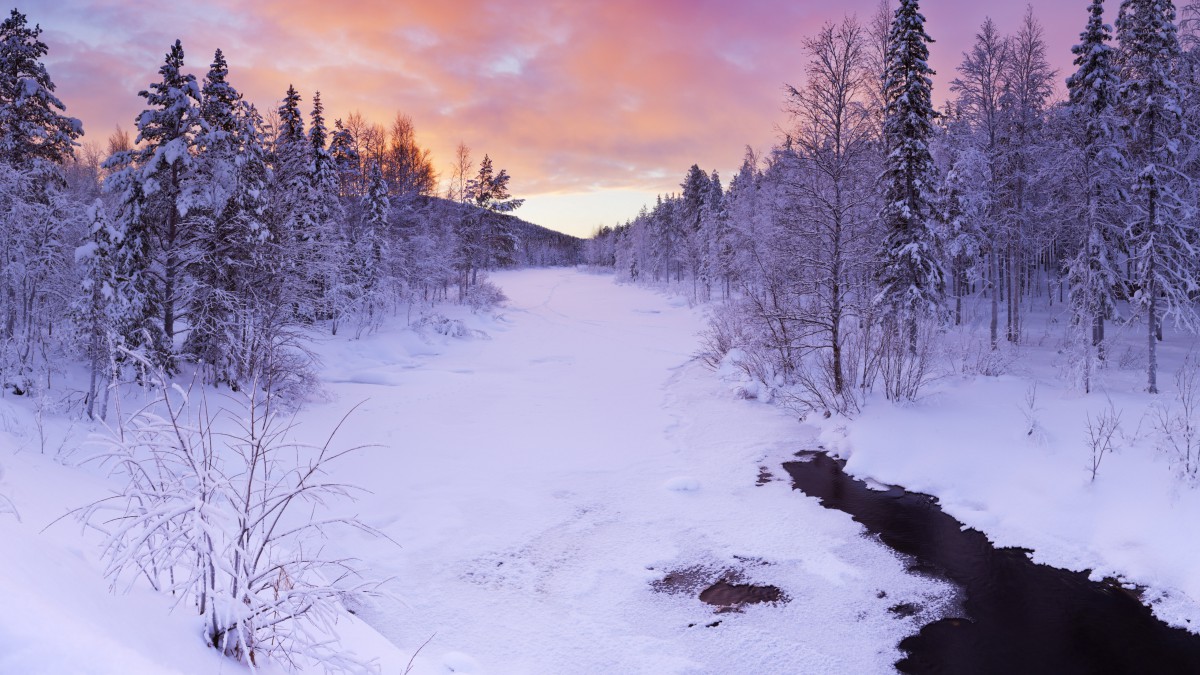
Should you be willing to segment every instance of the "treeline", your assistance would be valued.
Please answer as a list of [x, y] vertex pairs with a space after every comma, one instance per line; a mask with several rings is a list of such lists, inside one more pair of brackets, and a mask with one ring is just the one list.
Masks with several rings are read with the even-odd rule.
[[6, 392], [22, 395], [49, 385], [64, 359], [85, 358], [93, 375], [84, 399], [88, 415], [103, 414], [107, 384], [148, 368], [174, 373], [193, 364], [206, 382], [283, 388], [300, 386], [310, 363], [306, 334], [320, 325], [333, 332], [371, 330], [400, 304], [452, 300], [476, 303], [502, 296], [486, 286], [480, 271], [508, 265], [575, 263], [579, 241], [549, 233], [507, 215], [523, 203], [509, 194], [509, 175], [486, 156], [476, 165], [463, 145], [445, 198], [435, 196], [438, 180], [429, 151], [418, 146], [411, 118], [399, 114], [388, 130], [355, 114], [329, 125], [319, 92], [305, 112], [298, 90], [289, 86], [280, 106], [263, 113], [234, 88], [225, 56], [218, 49], [203, 79], [185, 71], [183, 47], [178, 41], [170, 48], [154, 82], [138, 94], [146, 107], [136, 118], [136, 138], [117, 130], [105, 151], [79, 144], [83, 126], [66, 112], [42, 60], [49, 49], [23, 14], [15, 9], [0, 27], [0, 384]]
[[1200, 109], [1200, 5], [1188, 5], [1180, 23], [1170, 0], [1123, 0], [1114, 30], [1103, 22], [1103, 0], [1091, 1], [1064, 102], [1052, 99], [1060, 76], [1049, 66], [1042, 29], [1030, 8], [1014, 35], [1002, 36], [991, 19], [984, 22], [951, 83], [952, 98], [940, 113], [932, 108], [927, 36], [917, 0], [902, 0], [893, 13], [885, 5], [864, 25], [851, 18], [827, 26], [803, 43], [809, 59], [805, 86], [788, 88], [789, 125], [783, 141], [761, 157], [750, 150], [726, 190], [716, 175], [691, 167], [681, 189], [621, 226], [601, 229], [587, 246], [590, 263], [611, 266], [625, 279], [681, 282], [697, 301], [720, 297], [708, 338], [713, 361], [732, 355], [740, 367], [807, 410], [853, 412], [864, 394], [880, 384], [893, 399], [913, 396], [927, 375], [929, 344], [948, 327], [964, 322], [964, 305], [981, 300], [989, 350], [999, 351], [1026, 340], [1025, 317], [1035, 297], [1068, 311], [1067, 369], [1084, 389], [1109, 358], [1106, 323], [1139, 320], [1145, 324], [1147, 390], [1157, 392], [1156, 347], [1167, 319], [1194, 330], [1200, 281], [1200, 232], [1197, 228]]

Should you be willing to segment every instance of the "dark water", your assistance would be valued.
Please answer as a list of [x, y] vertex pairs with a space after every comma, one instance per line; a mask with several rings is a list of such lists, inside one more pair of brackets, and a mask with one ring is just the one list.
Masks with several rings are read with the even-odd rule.
[[797, 454], [807, 461], [785, 463], [795, 488], [820, 499], [823, 506], [847, 512], [890, 547], [913, 558], [917, 570], [949, 579], [960, 587], [966, 617], [941, 619], [901, 642], [900, 648], [909, 655], [895, 665], [904, 673], [1000, 674], [1200, 674], [1200, 637], [1158, 622], [1132, 592], [1112, 583], [1090, 581], [1085, 574], [1032, 563], [1024, 549], [994, 548], [985, 536], [942, 512], [932, 497], [895, 488], [885, 492], [873, 490], [842, 472], [843, 463], [817, 451]]

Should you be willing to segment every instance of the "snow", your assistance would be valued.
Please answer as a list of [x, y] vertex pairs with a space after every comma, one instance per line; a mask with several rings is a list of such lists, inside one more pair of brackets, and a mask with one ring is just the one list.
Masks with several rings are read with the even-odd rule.
[[[780, 464], [821, 444], [848, 459], [847, 469], [881, 490], [892, 484], [935, 494], [948, 512], [1001, 544], [1031, 548], [1036, 560], [1144, 584], [1157, 614], [1178, 624], [1200, 621], [1200, 543], [1189, 535], [1200, 512], [1200, 493], [1178, 480], [1166, 459], [1154, 449], [1141, 364], [1112, 365], [1097, 376], [1104, 392], [1083, 395], [1061, 384], [1051, 313], [1028, 314], [1029, 341], [1000, 377], [963, 375], [984, 353], [971, 346], [982, 332], [952, 333], [958, 373], [948, 373], [914, 406], [871, 399], [855, 421], [834, 417], [801, 424], [782, 407], [754, 399], [729, 358], [714, 372], [695, 357], [705, 313], [681, 300], [575, 269], [508, 271], [490, 277], [511, 300], [493, 312], [438, 306], [439, 317], [464, 329], [444, 332], [409, 328], [404, 313], [363, 339], [323, 337], [317, 345], [324, 393], [297, 415], [301, 433], [321, 441], [349, 409], [358, 406], [333, 440], [336, 447], [364, 446], [331, 467], [333, 480], [364, 487], [368, 492], [333, 515], [355, 515], [387, 536], [332, 531], [325, 554], [354, 557], [385, 584], [387, 595], [351, 609], [337, 625], [343, 648], [376, 660], [380, 673], [404, 672], [411, 657], [414, 675], [457, 673], [561, 673], [891, 672], [899, 641], [930, 620], [959, 613], [952, 588], [906, 571], [907, 564], [852, 520], [791, 489]], [[0, 397], [0, 491], [21, 516], [0, 510], [0, 598], [0, 673], [246, 673], [246, 669], [204, 647], [193, 615], [139, 584], [109, 592], [95, 537], [66, 514], [117, 487], [88, 457], [87, 435], [98, 432], [51, 403]], [[732, 570], [740, 583], [775, 585], [789, 600], [721, 613], [698, 599], [699, 591]], [[1083, 424], [1110, 400], [1123, 417], [1119, 451], [1105, 458], [1093, 483]], [[1161, 350], [1164, 382], [1192, 345], [1170, 332]], [[1143, 326], [1111, 327], [1118, 344], [1141, 345]], [[672, 572], [691, 572], [696, 579], [674, 587], [661, 583]], [[77, 390], [82, 371], [68, 375], [57, 391]], [[922, 608], [906, 618], [888, 610], [903, 602]], [[757, 486], [761, 466], [774, 478]]]
[[[738, 399], [694, 357], [704, 314], [683, 302], [575, 270], [534, 270], [493, 275], [511, 301], [494, 315], [462, 315], [458, 318], [490, 340], [463, 340], [431, 332], [398, 340], [388, 329], [342, 349], [331, 343], [322, 349], [333, 402], [307, 410], [306, 419], [323, 427], [350, 404], [365, 401], [338, 441], [346, 444], [381, 443], [344, 464], [345, 473], [370, 491], [354, 511], [399, 544], [353, 538], [335, 544], [392, 581], [393, 599], [362, 610], [358, 614], [409, 653], [433, 636], [416, 660], [417, 673], [687, 672], [880, 672], [900, 657], [895, 645], [920, 624], [886, 611], [904, 598], [923, 606], [926, 621], [950, 601], [946, 586], [904, 573], [904, 562], [871, 539], [847, 515], [825, 510], [780, 480], [755, 487], [760, 464], [778, 465], [804, 446], [813, 432], [778, 408]], [[696, 596], [714, 577], [691, 592], [659, 593], [650, 586], [670, 571], [690, 568], [741, 569], [750, 583], [778, 585], [792, 601], [717, 615]]]
[[[321, 440], [350, 408], [361, 403], [333, 441], [340, 447], [365, 445], [335, 466], [332, 478], [370, 490], [358, 502], [340, 507], [388, 535], [379, 539], [357, 531], [332, 534], [326, 554], [353, 556], [385, 583], [386, 596], [352, 609], [337, 626], [344, 648], [376, 660], [381, 673], [402, 672], [413, 657], [413, 673], [704, 672], [886, 672], [900, 656], [896, 643], [951, 607], [953, 593], [945, 584], [905, 573], [906, 564], [843, 513], [825, 510], [778, 478], [756, 487], [760, 465], [774, 473], [817, 433], [779, 408], [740, 398], [694, 357], [704, 314], [679, 299], [612, 283], [611, 277], [563, 269], [508, 272], [491, 277], [512, 300], [494, 313], [473, 313], [466, 307], [438, 307], [472, 338], [406, 328], [404, 315], [364, 339], [325, 338], [317, 345], [325, 391], [297, 417], [303, 432]], [[95, 538], [70, 517], [46, 525], [117, 487], [88, 457], [83, 440], [97, 429], [47, 408], [40, 430], [32, 401], [0, 398], [0, 492], [10, 498], [22, 517], [0, 512], [0, 594], [9, 610], [0, 614], [0, 673], [237, 673], [246, 669], [204, 647], [192, 612], [136, 583], [110, 594]], [[720, 613], [697, 598], [699, 591], [733, 569], [742, 583], [775, 584], [790, 600]], [[653, 585], [680, 569], [697, 574], [691, 585], [659, 591]], [[900, 617], [887, 609], [903, 601], [923, 607], [915, 617]]]
[[[1154, 407], [1169, 404], [1175, 393], [1172, 374], [1196, 345], [1192, 337], [1168, 331], [1160, 348], [1160, 396], [1145, 394], [1145, 363], [1131, 358], [1124, 368], [1120, 365], [1123, 349], [1144, 350], [1144, 322], [1108, 326], [1112, 343], [1110, 365], [1097, 373], [1098, 387], [1089, 395], [1067, 386], [1060, 376], [1057, 312], [1044, 308], [1029, 317], [1029, 337], [1007, 374], [993, 377], [947, 374], [917, 405], [899, 406], [874, 398], [857, 420], [827, 422], [820, 442], [847, 459], [847, 471], [857, 476], [938, 496], [942, 509], [968, 526], [981, 530], [997, 545], [1032, 549], [1034, 561], [1075, 570], [1091, 570], [1095, 580], [1110, 576], [1147, 588], [1146, 598], [1158, 618], [1196, 632], [1200, 624], [1200, 541], [1190, 535], [1200, 514], [1200, 491], [1178, 476], [1154, 431]], [[1116, 451], [1103, 457], [1094, 483], [1091, 479], [1092, 455], [1085, 428], [1110, 406], [1122, 415]], [[986, 339], [985, 325], [950, 336], [950, 343]], [[1032, 414], [1027, 400], [1035, 392]]]

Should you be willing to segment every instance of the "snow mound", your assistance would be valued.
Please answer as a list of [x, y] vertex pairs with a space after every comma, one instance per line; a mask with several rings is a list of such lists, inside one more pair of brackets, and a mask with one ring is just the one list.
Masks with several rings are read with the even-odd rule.
[[687, 476], [680, 476], [668, 480], [663, 486], [668, 490], [682, 492], [694, 492], [700, 490], [701, 484], [699, 480], [695, 478]]

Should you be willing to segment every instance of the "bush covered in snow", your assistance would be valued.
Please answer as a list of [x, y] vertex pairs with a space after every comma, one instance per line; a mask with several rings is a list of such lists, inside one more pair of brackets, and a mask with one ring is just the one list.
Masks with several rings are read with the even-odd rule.
[[251, 388], [222, 400], [221, 407], [159, 377], [159, 398], [131, 415], [100, 442], [107, 450], [100, 457], [126, 484], [119, 494], [86, 507], [82, 513], [88, 523], [106, 534], [107, 573], [115, 584], [147, 583], [192, 608], [203, 618], [205, 642], [228, 656], [253, 666], [270, 660], [295, 666], [315, 662], [335, 671], [364, 665], [339, 650], [332, 630], [348, 597], [375, 594], [378, 584], [364, 580], [352, 560], [326, 557], [321, 545], [329, 529], [343, 527], [374, 531], [354, 519], [321, 517], [331, 501], [353, 497], [354, 487], [327, 480], [327, 466], [356, 448], [334, 449], [332, 433], [323, 445], [313, 446], [293, 441], [294, 423], [278, 415], [272, 396]]

